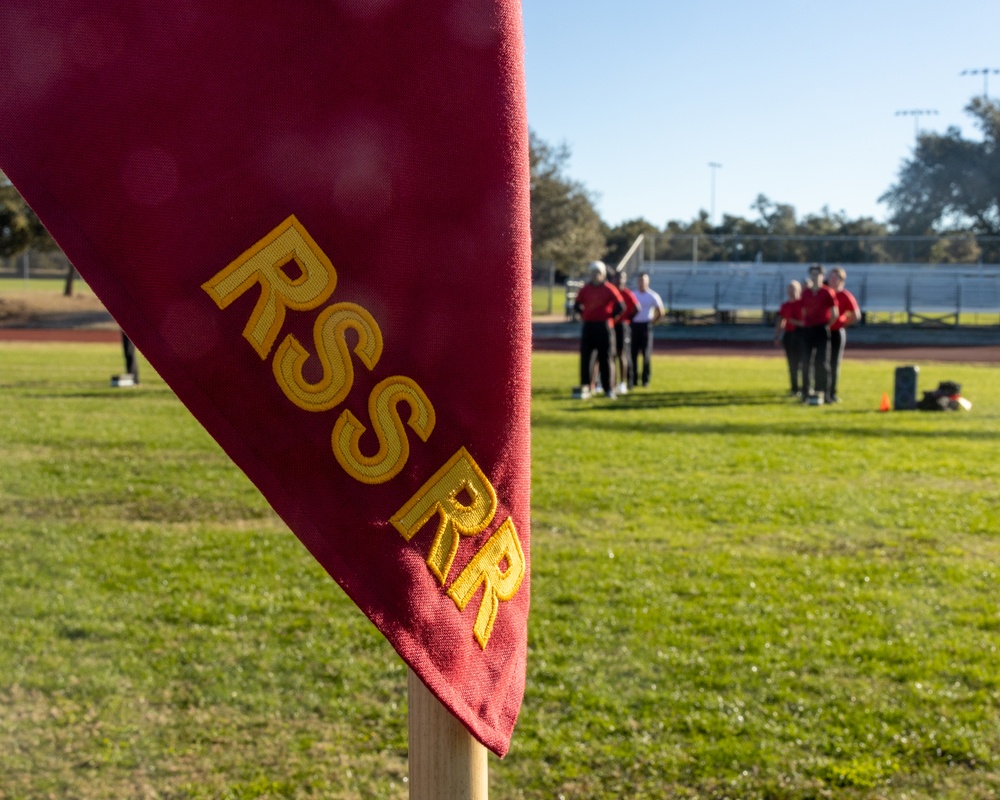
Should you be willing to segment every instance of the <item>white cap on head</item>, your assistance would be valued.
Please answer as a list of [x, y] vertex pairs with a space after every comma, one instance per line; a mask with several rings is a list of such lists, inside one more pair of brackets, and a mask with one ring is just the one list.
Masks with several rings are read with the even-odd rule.
[[602, 261], [593, 261], [588, 265], [588, 270], [591, 274], [596, 272], [602, 275], [606, 275], [607, 271], [606, 266]]

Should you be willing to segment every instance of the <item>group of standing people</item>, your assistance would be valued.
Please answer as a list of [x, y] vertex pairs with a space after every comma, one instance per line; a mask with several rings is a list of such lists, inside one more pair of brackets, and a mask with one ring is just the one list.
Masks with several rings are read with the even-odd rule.
[[860, 310], [856, 299], [846, 288], [846, 271], [840, 267], [834, 268], [826, 279], [823, 264], [811, 264], [808, 271], [809, 278], [804, 287], [797, 281], [791, 281], [787, 288], [787, 300], [780, 307], [775, 330], [775, 343], [783, 344], [787, 358], [792, 394], [800, 397], [801, 401], [817, 405], [840, 402], [838, 390], [841, 363], [847, 338], [846, 329], [860, 318]]
[[[628, 392], [638, 384], [648, 386], [651, 376], [651, 359], [653, 344], [652, 327], [665, 311], [660, 295], [649, 288], [648, 273], [640, 273], [635, 293], [627, 287], [627, 276], [624, 272], [618, 273], [615, 284], [609, 280], [606, 265], [599, 260], [589, 264], [589, 282], [579, 290], [573, 306], [582, 319], [579, 397], [587, 398], [597, 389], [595, 377], [599, 377], [601, 387], [609, 400]], [[642, 359], [641, 375], [638, 370], [640, 355]]]
[[[604, 262], [594, 261], [589, 266], [589, 281], [578, 292], [573, 305], [583, 322], [580, 346], [580, 397], [587, 398], [599, 388], [611, 400], [639, 385], [648, 386], [651, 376], [651, 360], [653, 345], [653, 325], [665, 314], [662, 298], [650, 288], [648, 273], [639, 273], [636, 292], [627, 287], [627, 274], [621, 272], [611, 281]], [[810, 404], [838, 403], [840, 369], [847, 338], [846, 329], [860, 319], [860, 309], [856, 299], [846, 288], [846, 271], [840, 267], [833, 269], [827, 277], [822, 263], [809, 265], [806, 285], [794, 280], [787, 285], [787, 301], [780, 306], [775, 332], [775, 343], [784, 345], [789, 371], [791, 394]]]

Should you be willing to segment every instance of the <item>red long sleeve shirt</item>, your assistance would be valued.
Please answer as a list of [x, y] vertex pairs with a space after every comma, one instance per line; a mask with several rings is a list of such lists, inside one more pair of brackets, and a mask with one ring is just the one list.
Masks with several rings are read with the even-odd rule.
[[615, 320], [616, 324], [622, 322], [629, 323], [639, 310], [639, 306], [638, 301], [634, 293], [628, 288], [618, 289], [625, 306], [624, 311]]
[[801, 300], [797, 299], [793, 301], [787, 301], [781, 304], [778, 312], [780, 317], [787, 321], [784, 330], [788, 331], [797, 329], [797, 325], [791, 325], [792, 321], [801, 322], [802, 317], [801, 304]]
[[828, 324], [833, 316], [833, 310], [838, 306], [835, 292], [827, 286], [823, 286], [815, 291], [808, 287], [803, 290], [801, 298], [803, 326], [808, 327]]
[[860, 316], [860, 309], [856, 299], [850, 291], [846, 289], [836, 292], [836, 298], [839, 315], [831, 326], [831, 330], [837, 330], [845, 327], [846, 315], [848, 311], [853, 311], [856, 319]]
[[621, 295], [615, 287], [606, 281], [600, 284], [587, 283], [578, 292], [575, 302], [581, 312], [581, 317], [584, 322], [599, 322], [613, 319], [620, 306], [625, 306]]

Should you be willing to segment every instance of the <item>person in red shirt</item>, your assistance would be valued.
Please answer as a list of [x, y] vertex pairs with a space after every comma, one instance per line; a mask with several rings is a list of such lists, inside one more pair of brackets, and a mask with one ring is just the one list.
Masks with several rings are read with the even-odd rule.
[[838, 384], [841, 362], [847, 339], [846, 328], [855, 323], [860, 317], [860, 309], [857, 301], [853, 294], [845, 288], [846, 278], [846, 271], [841, 267], [832, 269], [828, 281], [829, 287], [835, 292], [839, 314], [833, 321], [831, 327], [830, 361], [829, 402], [839, 403]]
[[619, 394], [627, 393], [635, 384], [635, 377], [631, 360], [631, 321], [639, 309], [638, 301], [635, 295], [627, 286], [627, 274], [623, 271], [618, 273], [617, 279], [618, 289], [625, 307], [623, 312], [614, 319], [615, 346], [614, 361], [616, 369], [617, 390]]
[[579, 290], [575, 300], [574, 307], [583, 321], [581, 338], [580, 385], [580, 397], [588, 397], [593, 388], [591, 381], [591, 356], [596, 351], [601, 381], [609, 399], [615, 399], [616, 395], [611, 378], [611, 349], [612, 321], [625, 310], [625, 304], [618, 290], [606, 280], [607, 270], [603, 261], [593, 261], [589, 266], [590, 281]]
[[801, 367], [801, 343], [800, 339], [801, 317], [801, 284], [795, 280], [791, 280], [786, 288], [787, 300], [780, 306], [775, 330], [774, 345], [783, 345], [789, 370], [791, 388], [790, 393], [793, 397], [799, 395], [799, 382]]
[[809, 280], [801, 296], [802, 377], [801, 386], [803, 402], [822, 404], [829, 396], [830, 330], [833, 321], [839, 316], [835, 292], [823, 283], [825, 268], [820, 264], [812, 264], [809, 268]]

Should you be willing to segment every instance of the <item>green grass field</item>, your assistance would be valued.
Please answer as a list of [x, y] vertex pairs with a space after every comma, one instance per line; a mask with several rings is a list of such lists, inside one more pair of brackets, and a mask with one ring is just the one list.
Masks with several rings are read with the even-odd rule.
[[[0, 278], [0, 294], [11, 292], [19, 293], [23, 292], [42, 293], [57, 295], [62, 295], [65, 284], [65, 278], [33, 278], [26, 280], [19, 278]], [[80, 293], [93, 294], [88, 285], [81, 279], [77, 278], [73, 284], [73, 293]]]
[[[509, 757], [491, 760], [491, 798], [756, 798], [763, 799], [894, 798], [984, 800], [1000, 794], [1000, 492], [1000, 371], [984, 366], [922, 363], [921, 388], [956, 379], [975, 406], [970, 414], [877, 413], [881, 392], [891, 392], [893, 363], [847, 361], [839, 407], [801, 407], [785, 397], [781, 359], [658, 357], [653, 386], [614, 402], [569, 400], [576, 367], [573, 355], [538, 354], [533, 371], [533, 591], [527, 695]], [[148, 367], [137, 390], [110, 389], [107, 376], [122, 369], [117, 346], [0, 344], [0, 519], [0, 799], [19, 798], [405, 798], [406, 792], [406, 673], [400, 661]]]
[[[550, 287], [546, 285], [532, 285], [532, 315], [544, 315], [549, 313], [550, 299]], [[566, 289], [564, 285], [556, 285], [551, 288], [551, 313], [557, 315], [565, 315]]]

